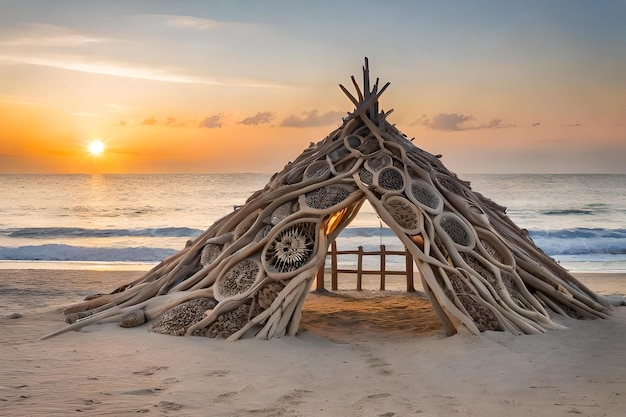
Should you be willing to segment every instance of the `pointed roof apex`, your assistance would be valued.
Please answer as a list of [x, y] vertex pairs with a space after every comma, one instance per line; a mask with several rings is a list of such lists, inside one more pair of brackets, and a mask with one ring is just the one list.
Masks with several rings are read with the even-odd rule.
[[[350, 114], [347, 120], [357, 117], [360, 117], [365, 123], [372, 122], [377, 125], [391, 112], [383, 113], [379, 113], [378, 101], [380, 97], [390, 84], [390, 82], [385, 83], [379, 91], [379, 78], [377, 78], [370, 90], [370, 83], [369, 62], [366, 56], [362, 69], [363, 75], [363, 89], [360, 88], [354, 76], [351, 76], [351, 80], [356, 90], [357, 97], [351, 94], [346, 87], [339, 83], [340, 88], [355, 106], [354, 112]], [[375, 126], [368, 126], [372, 128]]]

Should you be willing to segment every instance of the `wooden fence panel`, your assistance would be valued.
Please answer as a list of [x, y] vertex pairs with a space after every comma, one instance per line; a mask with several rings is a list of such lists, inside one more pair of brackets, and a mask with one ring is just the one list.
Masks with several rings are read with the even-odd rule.
[[[356, 275], [356, 290], [362, 291], [362, 275], [380, 275], [380, 290], [384, 291], [386, 287], [386, 277], [389, 275], [398, 275], [407, 276], [406, 288], [407, 292], [414, 292], [414, 263], [413, 258], [408, 250], [400, 251], [391, 251], [387, 250], [385, 245], [381, 245], [379, 251], [365, 252], [361, 245], [355, 250], [348, 250], [338, 251], [336, 242], [332, 242], [330, 249], [326, 256], [330, 256], [331, 266], [331, 290], [335, 291], [338, 290], [338, 282], [339, 274], [352, 274]], [[386, 269], [386, 261], [388, 255], [401, 256], [405, 256], [405, 270], [403, 271]], [[357, 269], [338, 269], [338, 255], [355, 255], [357, 258]], [[380, 270], [363, 270], [363, 256], [378, 256], [380, 260]], [[318, 271], [316, 279], [316, 290], [320, 291], [325, 289], [324, 277], [325, 275], [325, 262]]]

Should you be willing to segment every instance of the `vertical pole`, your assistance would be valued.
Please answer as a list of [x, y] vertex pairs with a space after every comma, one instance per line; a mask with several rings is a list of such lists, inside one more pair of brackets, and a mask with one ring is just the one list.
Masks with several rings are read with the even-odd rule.
[[407, 277], [407, 292], [415, 292], [414, 281], [414, 264], [412, 255], [409, 250], [405, 246], [405, 261]]
[[386, 249], [385, 245], [381, 245], [380, 248], [380, 268], [381, 272], [380, 279], [380, 290], [382, 291], [386, 290], [385, 289], [386, 272], [385, 274], [386, 267], [386, 255], [385, 251]]
[[325, 288], [325, 261], [324, 261], [318, 270], [316, 278], [316, 291], [323, 291]]
[[361, 292], [362, 288], [362, 274], [363, 252], [363, 247], [358, 245], [357, 271], [357, 286], [356, 290]]
[[337, 253], [337, 245], [335, 241], [333, 241], [331, 247], [331, 289], [334, 291], [338, 290], [338, 275], [337, 268], [338, 270]]

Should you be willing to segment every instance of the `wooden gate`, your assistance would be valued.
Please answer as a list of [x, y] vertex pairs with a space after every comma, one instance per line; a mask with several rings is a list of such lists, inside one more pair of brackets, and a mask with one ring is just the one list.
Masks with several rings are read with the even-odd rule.
[[[407, 292], [414, 292], [414, 263], [412, 255], [408, 250], [400, 251], [391, 251], [387, 250], [385, 245], [380, 245], [380, 251], [365, 252], [360, 245], [357, 250], [337, 250], [337, 246], [336, 242], [332, 242], [330, 249], [327, 254], [331, 260], [331, 290], [336, 291], [338, 288], [338, 278], [339, 274], [352, 274], [356, 275], [356, 290], [362, 290], [362, 279], [363, 275], [380, 275], [380, 290], [384, 292], [386, 284], [386, 277], [389, 275], [397, 275], [406, 276], [406, 288]], [[405, 270], [386, 270], [386, 258], [388, 255], [401, 256], [405, 256]], [[357, 255], [357, 269], [338, 269], [338, 255]], [[367, 270], [363, 269], [363, 256], [376, 256], [380, 258], [380, 270]], [[318, 271], [316, 279], [316, 290], [320, 291], [325, 289], [324, 276], [325, 278], [325, 262]]]

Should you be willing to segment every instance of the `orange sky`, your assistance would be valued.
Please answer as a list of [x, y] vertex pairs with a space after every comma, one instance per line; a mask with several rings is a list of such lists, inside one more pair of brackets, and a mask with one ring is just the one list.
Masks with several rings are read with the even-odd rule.
[[[539, 2], [516, 6], [481, 0], [469, 6], [460, 2], [335, 2], [312, 5], [269, 1], [262, 6], [244, 1], [226, 2], [111, 1], [95, 6], [64, 0], [57, 2], [3, 2], [0, 18], [0, 173], [91, 173], [276, 172], [313, 142], [317, 142], [341, 124], [341, 117], [353, 107], [336, 84], [350, 85], [349, 75], [358, 75], [364, 56], [369, 56], [373, 74], [392, 84], [382, 98], [382, 109], [396, 109], [389, 118], [421, 148], [444, 155], [444, 164], [458, 173], [522, 172], [626, 172], [626, 11], [622, 2], [606, 2], [601, 6], [569, 1]], [[100, 158], [88, 155], [88, 141], [98, 138], [108, 146]]]

